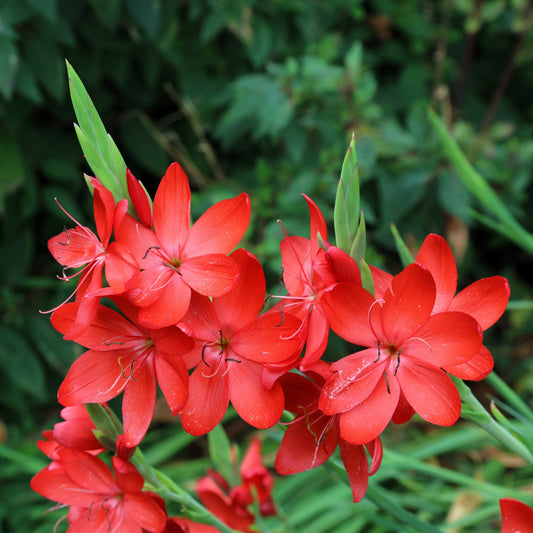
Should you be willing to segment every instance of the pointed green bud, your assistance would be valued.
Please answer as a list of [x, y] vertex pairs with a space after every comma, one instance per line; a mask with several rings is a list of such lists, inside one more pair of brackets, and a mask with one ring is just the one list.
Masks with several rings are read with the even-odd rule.
[[338, 185], [334, 210], [334, 222], [336, 245], [340, 248], [349, 253], [353, 243], [359, 223], [360, 198], [358, 168], [354, 134], [352, 134], [352, 138], [342, 165], [341, 176]]

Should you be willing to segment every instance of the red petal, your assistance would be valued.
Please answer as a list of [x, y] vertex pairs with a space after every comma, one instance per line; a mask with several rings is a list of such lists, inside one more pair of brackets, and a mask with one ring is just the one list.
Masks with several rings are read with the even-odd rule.
[[461, 379], [476, 381], [482, 380], [493, 370], [494, 362], [492, 355], [485, 346], [481, 346], [479, 352], [473, 357], [464, 363], [459, 365], [446, 367], [446, 371], [455, 376]]
[[371, 271], [374, 284], [374, 289], [376, 301], [383, 298], [386, 291], [391, 288], [393, 276], [385, 271], [371, 265], [369, 265]]
[[283, 280], [286, 288], [289, 294], [295, 296], [308, 295], [312, 294], [312, 282], [309, 276], [311, 271], [310, 240], [295, 235], [294, 237], [285, 237], [280, 244], [280, 249], [282, 258]]
[[66, 473], [72, 480], [75, 484], [89, 492], [96, 493], [102, 495], [108, 494], [112, 496], [118, 492], [118, 488], [115, 480], [106, 464], [100, 459], [87, 452], [65, 448], [58, 452], [60, 457], [60, 463]]
[[154, 230], [163, 248], [170, 258], [180, 258], [189, 233], [190, 219], [190, 205], [191, 197], [188, 179], [184, 171], [178, 163], [172, 163], [167, 170], [156, 192], [153, 208], [153, 218]]
[[318, 410], [313, 413], [300, 413], [300, 417], [288, 425], [279, 448], [274, 465], [277, 472], [284, 475], [297, 473], [309, 470], [324, 463], [329, 458], [336, 448], [338, 440], [338, 430], [337, 425], [331, 423], [332, 418], [323, 416]]
[[190, 376], [189, 387], [189, 398], [183, 410], [180, 414], [183, 427], [188, 433], [196, 436], [203, 435], [209, 432], [220, 422], [227, 410], [229, 399], [227, 382], [224, 365], [216, 369], [209, 368], [204, 364], [200, 364]]
[[139, 314], [139, 323], [144, 326], [153, 329], [161, 328], [177, 324], [183, 317], [188, 310], [190, 298], [191, 290], [183, 281], [181, 276], [174, 274], [169, 282], [160, 292], [159, 297], [154, 302], [147, 306], [140, 309]]
[[92, 179], [91, 182], [94, 187], [93, 200], [94, 215], [96, 224], [97, 232], [101, 242], [105, 248], [109, 241], [113, 227], [115, 204], [112, 193], [108, 190], [96, 179]]
[[423, 360], [435, 367], [441, 367], [445, 369], [465, 362], [472, 358], [480, 349], [483, 337], [481, 329], [475, 319], [465, 313], [455, 312], [443, 312], [430, 317], [420, 329], [414, 333], [414, 336], [403, 344], [404, 352], [410, 356]]
[[343, 250], [334, 246], [330, 246], [326, 252], [326, 256], [329, 261], [335, 277], [338, 282], [345, 281], [349, 281], [354, 282], [360, 285], [361, 283], [361, 276], [357, 264], [352, 257]]
[[407, 401], [420, 416], [428, 422], [443, 426], [453, 425], [457, 420], [461, 412], [461, 403], [459, 394], [453, 382], [444, 371], [435, 368], [420, 361], [414, 362], [410, 360], [402, 361], [397, 370], [397, 378]]
[[340, 415], [340, 426], [341, 438], [352, 444], [365, 444], [377, 438], [386, 427], [390, 421], [398, 403], [400, 392], [398, 381], [394, 376], [388, 376], [382, 375], [374, 390], [367, 399], [350, 410]]
[[84, 265], [92, 261], [103, 252], [103, 247], [96, 236], [90, 229], [81, 226], [73, 229], [66, 230], [48, 241], [48, 249], [55, 259], [62, 265], [72, 268], [76, 268]]
[[68, 505], [72, 505], [84, 507], [89, 507], [102, 496], [90, 491], [81, 490], [79, 486], [68, 476], [62, 468], [53, 468], [55, 469], [46, 468], [37, 473], [31, 480], [30, 485], [34, 491], [48, 499]]
[[239, 274], [237, 281], [230, 291], [225, 295], [214, 298], [213, 305], [217, 314], [221, 318], [222, 326], [226, 335], [231, 335], [236, 331], [256, 319], [264, 304], [266, 285], [263, 270], [259, 262], [254, 255], [243, 249], [238, 249], [229, 256], [235, 261], [238, 268]]
[[128, 461], [120, 457], [115, 456], [111, 457], [113, 469], [116, 477], [118, 487], [124, 492], [140, 492], [144, 485], [144, 479], [135, 467], [135, 466]]
[[457, 285], [457, 268], [453, 254], [447, 242], [441, 236], [434, 234], [430, 234], [425, 239], [416, 257], [415, 262], [423, 266], [429, 270], [434, 279], [436, 287], [436, 292], [435, 305], [433, 311], [435, 313], [446, 311], [455, 293]]
[[262, 365], [247, 361], [241, 363], [229, 362], [228, 375], [228, 386], [230, 399], [237, 412], [246, 422], [255, 427], [263, 429], [273, 426], [282, 416], [284, 405], [284, 395], [280, 385], [277, 381], [270, 390], [264, 389], [261, 381]]
[[321, 299], [321, 306], [325, 313], [331, 328], [344, 339], [354, 344], [368, 347], [377, 346], [377, 340], [369, 325], [369, 311], [375, 300], [370, 294], [358, 284], [351, 282], [342, 282], [325, 292]]
[[385, 357], [378, 362], [377, 349], [367, 349], [343, 358], [332, 365], [333, 375], [326, 382], [323, 388], [320, 399], [320, 409], [327, 415], [346, 412], [369, 397], [382, 377], [387, 363]]
[[137, 262], [131, 252], [123, 243], [117, 242], [113, 242], [108, 245], [105, 257], [105, 271], [107, 282], [116, 294], [119, 294], [126, 291], [128, 281], [132, 279], [139, 271]]
[[181, 356], [193, 348], [194, 344], [194, 340], [178, 328], [174, 326], [164, 328], [151, 330], [150, 335], [155, 345], [157, 352], [169, 355], [177, 355]]
[[329, 336], [329, 325], [325, 314], [319, 306], [316, 305], [312, 307], [308, 317], [306, 348], [305, 355], [301, 364], [302, 369], [311, 365], [318, 361], [324, 353], [326, 348]]
[[124, 497], [124, 511], [144, 530], [155, 533], [162, 533], [165, 529], [167, 516], [165, 511], [158, 505], [150, 495], [144, 492], [136, 494], [126, 493]]
[[152, 212], [150, 199], [145, 189], [139, 181], [132, 174], [128, 168], [126, 173], [127, 181], [128, 191], [135, 210], [142, 224], [148, 228], [151, 228], [152, 224]]
[[405, 398], [405, 395], [401, 391], [399, 401], [395, 411], [393, 415], [392, 419], [395, 424], [402, 424], [408, 422], [416, 412], [414, 410]]
[[231, 252], [238, 244], [248, 228], [251, 210], [250, 199], [246, 193], [242, 193], [237, 197], [220, 201], [207, 210], [191, 227], [188, 240], [185, 246], [184, 257], [190, 257], [219, 253], [224, 255]]
[[504, 498], [499, 500], [502, 519], [502, 533], [526, 533], [531, 530], [531, 525], [533, 521], [533, 509], [518, 500]]
[[237, 356], [261, 363], [277, 363], [298, 355], [302, 342], [298, 333], [301, 323], [299, 319], [289, 314], [281, 315], [277, 312], [268, 312], [261, 315], [255, 320], [240, 330], [231, 337], [230, 348]]
[[[112, 309], [102, 305], [98, 305], [97, 311], [90, 325], [81, 333], [75, 336], [73, 340], [83, 346], [99, 351], [112, 351], [123, 347], [125, 341], [130, 341], [133, 339], [142, 339], [146, 336], [141, 332], [132, 324], [118, 313]], [[79, 303], [67, 303], [58, 309], [52, 314], [51, 321], [54, 328], [62, 334], [71, 330], [79, 308]]]
[[217, 297], [227, 293], [233, 286], [239, 275], [238, 267], [232, 258], [221, 254], [211, 254], [185, 259], [180, 269], [184, 280], [192, 289], [206, 296]]
[[144, 437], [152, 420], [155, 408], [156, 396], [156, 383], [152, 359], [148, 358], [134, 370], [133, 375], [129, 380], [124, 392], [122, 410], [123, 414], [124, 432], [124, 442], [127, 447], [132, 447], [138, 445]]
[[450, 305], [449, 310], [460, 311], [469, 314], [477, 320], [483, 330], [487, 329], [495, 323], [501, 316], [505, 310], [510, 296], [510, 288], [507, 279], [499, 276], [496, 276], [476, 281], [457, 294]]
[[318, 251], [319, 246], [317, 234], [320, 234], [321, 238], [324, 242], [327, 242], [328, 235], [327, 230], [327, 226], [323, 214], [314, 201], [306, 195], [302, 194], [306, 200], [310, 214], [310, 230], [311, 252], [311, 257], [315, 257]]
[[220, 339], [220, 330], [222, 329], [212, 301], [207, 297], [192, 291], [190, 305], [187, 313], [183, 318], [182, 322], [191, 330], [191, 334], [198, 340], [211, 341]]
[[247, 533], [251, 533], [249, 526], [253, 524], [255, 520], [254, 515], [247, 510], [244, 506], [232, 501], [227, 495], [222, 492], [218, 484], [210, 477], [204, 477], [197, 482], [196, 491], [201, 501], [206, 508], [223, 522], [231, 528]]
[[361, 501], [365, 494], [368, 484], [368, 461], [365, 448], [361, 445], [353, 445], [341, 439], [339, 443], [341, 458], [349, 478], [354, 503]]
[[180, 410], [184, 407], [188, 397], [188, 391], [189, 377], [186, 365], [180, 355], [169, 355], [156, 352], [155, 357], [155, 366], [157, 381], [173, 414], [177, 415]]
[[402, 272], [392, 279], [392, 292], [387, 292], [384, 297], [383, 311], [382, 318], [384, 331], [390, 344], [398, 345], [408, 338], [426, 322], [433, 308], [435, 300], [435, 284], [429, 271], [416, 264], [410, 264]]
[[117, 241], [128, 247], [139, 264], [141, 268], [149, 268], [162, 263], [162, 258], [155, 253], [161, 245], [155, 233], [150, 229], [142, 225], [129, 214], [125, 214], [121, 221], [115, 225], [115, 237]]
[[134, 355], [125, 353], [118, 350], [114, 352], [98, 352], [90, 350], [81, 355], [72, 365], [67, 375], [59, 388], [58, 399], [62, 405], [67, 406], [85, 403], [100, 403], [110, 400], [119, 394], [127, 384], [127, 380], [123, 376], [123, 369], [128, 368]]

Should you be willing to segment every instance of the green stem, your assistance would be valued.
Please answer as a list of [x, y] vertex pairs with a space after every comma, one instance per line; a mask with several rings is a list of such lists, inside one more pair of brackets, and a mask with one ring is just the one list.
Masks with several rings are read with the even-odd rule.
[[462, 417], [475, 423], [491, 435], [508, 449], [523, 458], [528, 464], [533, 465], [533, 455], [527, 447], [516, 437], [498, 423], [486, 410], [473, 394], [469, 387], [461, 379], [453, 378], [454, 382], [459, 390], [463, 403], [469, 408], [470, 412], [462, 413]]
[[508, 404], [519, 412], [530, 421], [533, 422], [533, 412], [528, 406], [495, 372], [491, 372], [487, 377], [486, 380], [495, 390], [499, 394], [508, 402]]
[[199, 502], [186, 491], [181, 488], [170, 478], [148, 464], [141, 451], [137, 449], [131, 461], [143, 476], [146, 482], [151, 485], [151, 489], [158, 493], [165, 501], [173, 501], [182, 505], [193, 518], [194, 521], [201, 522], [212, 526], [222, 533], [234, 533], [234, 531], [212, 514]]

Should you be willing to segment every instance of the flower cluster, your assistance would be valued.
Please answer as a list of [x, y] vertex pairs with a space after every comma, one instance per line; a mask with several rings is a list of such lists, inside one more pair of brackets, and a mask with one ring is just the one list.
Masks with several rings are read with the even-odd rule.
[[[382, 457], [380, 435], [390, 423], [405, 423], [416, 413], [430, 423], [448, 427], [456, 422], [461, 412], [460, 396], [450, 376], [479, 381], [492, 371], [493, 358], [483, 343], [483, 332], [501, 316], [509, 299], [509, 285], [503, 277], [484, 278], [457, 293], [457, 271], [452, 252], [443, 237], [428, 235], [413, 263], [394, 276], [371, 265], [364, 283], [357, 262], [344, 250], [329, 243], [326, 220], [314, 202], [305, 196], [310, 212], [310, 237], [286, 236], [280, 243], [285, 294], [273, 308], [263, 312], [266, 288], [264, 272], [255, 255], [238, 246], [248, 226], [251, 206], [247, 194], [216, 203], [191, 226], [190, 215], [191, 194], [187, 177], [177, 162], [168, 167], [152, 202], [138, 181], [128, 172], [129, 201], [118, 200], [95, 178], [91, 178], [97, 234], [79, 224], [50, 240], [49, 249], [60, 264], [80, 276], [74, 302], [61, 304], [52, 314], [52, 325], [66, 337], [89, 349], [74, 362], [59, 390], [58, 399], [65, 406], [107, 402], [122, 393], [123, 445], [126, 449], [140, 444], [153, 418], [158, 385], [173, 414], [180, 416], [183, 428], [192, 435], [208, 434], [222, 419], [230, 402], [242, 419], [257, 429], [276, 425], [285, 410], [295, 415], [285, 431], [274, 465], [280, 474], [297, 473], [323, 464], [339, 445], [355, 502], [364, 496], [369, 478], [379, 467]], [[77, 520], [138, 521], [127, 501], [142, 501], [153, 524], [139, 524], [148, 531], [160, 531], [162, 505], [152, 495], [141, 492], [142, 484], [125, 459], [113, 458], [113, 475], [87, 450], [54, 452], [52, 466], [33, 480], [35, 490], [72, 508]], [[198, 493], [207, 506], [217, 507], [223, 521], [230, 521], [245, 532], [251, 523], [248, 509], [252, 484], [263, 510], [271, 506], [263, 472], [247, 481], [243, 470], [243, 486], [230, 492], [225, 481], [214, 475], [199, 483]], [[100, 499], [68, 497], [69, 489], [48, 492], [40, 481], [53, 473], [73, 486], [80, 483], [82, 468], [90, 481], [98, 471], [100, 487], [86, 486], [88, 493], [98, 492]], [[324, 358], [330, 329], [357, 348], [350, 354]], [[104, 297], [112, 303], [112, 308], [101, 303]]]

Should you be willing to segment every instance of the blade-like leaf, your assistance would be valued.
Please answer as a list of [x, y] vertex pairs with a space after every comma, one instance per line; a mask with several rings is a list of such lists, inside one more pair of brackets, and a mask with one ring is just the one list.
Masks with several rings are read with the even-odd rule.
[[492, 215], [496, 217], [501, 224], [497, 229], [527, 251], [533, 252], [533, 235], [523, 228], [516, 220], [501, 199], [482, 176], [476, 172], [446, 128], [441, 120], [431, 108], [428, 112], [430, 121], [440, 137], [445, 153], [463, 182], [470, 191]]
[[414, 258], [408, 248], [394, 224], [391, 224], [391, 231], [393, 235], [398, 253], [403, 266], [405, 267], [414, 262]]

